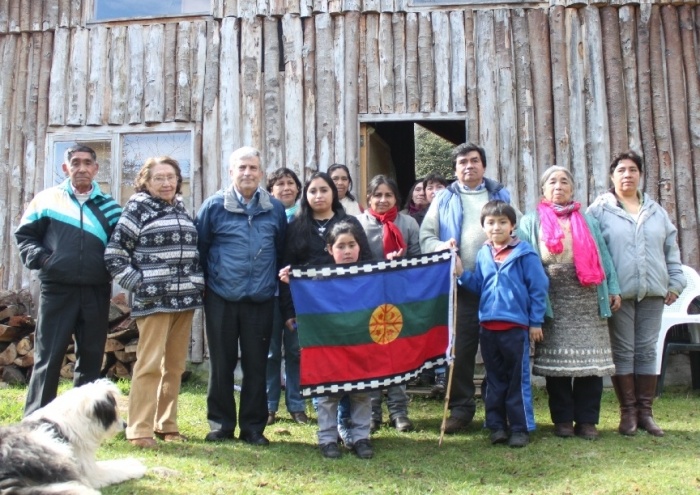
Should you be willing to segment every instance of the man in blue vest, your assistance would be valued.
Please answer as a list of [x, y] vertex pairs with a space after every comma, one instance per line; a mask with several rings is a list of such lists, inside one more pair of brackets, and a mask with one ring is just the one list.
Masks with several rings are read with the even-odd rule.
[[[484, 149], [473, 143], [463, 143], [452, 151], [452, 163], [457, 180], [445, 189], [439, 192], [431, 204], [421, 225], [420, 236], [421, 249], [424, 253], [456, 248], [465, 270], [473, 270], [477, 253], [486, 240], [480, 221], [481, 209], [489, 200], [500, 200], [510, 203], [510, 194], [504, 186], [498, 182], [484, 177], [486, 164]], [[452, 384], [449, 403], [450, 415], [445, 426], [445, 433], [455, 433], [466, 428], [472, 420], [475, 413], [475, 389], [474, 380], [475, 362], [479, 338], [479, 324], [478, 315], [479, 297], [458, 285], [456, 338], [454, 345], [455, 357]]]

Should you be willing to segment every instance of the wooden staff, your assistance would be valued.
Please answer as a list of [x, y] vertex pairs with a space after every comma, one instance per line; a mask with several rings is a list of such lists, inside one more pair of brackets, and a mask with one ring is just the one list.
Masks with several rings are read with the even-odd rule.
[[[456, 329], [457, 325], [457, 290], [456, 283], [457, 275], [453, 265], [453, 271], [452, 275], [454, 280], [454, 288], [452, 296], [452, 306], [453, 310], [452, 321], [452, 328], [450, 356], [451, 358], [449, 365], [448, 381], [445, 393], [443, 418], [441, 424], [439, 442], [439, 446], [441, 446], [443, 441], [448, 413], [448, 408], [453, 377], [455, 353]], [[453, 250], [453, 258], [457, 255]]]

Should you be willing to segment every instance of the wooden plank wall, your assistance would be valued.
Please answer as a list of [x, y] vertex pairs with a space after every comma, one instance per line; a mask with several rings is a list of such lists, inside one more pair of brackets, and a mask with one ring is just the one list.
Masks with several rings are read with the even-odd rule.
[[387, 1], [271, 1], [217, 0], [213, 17], [86, 25], [81, 1], [12, 1], [0, 3], [0, 217], [0, 286], [15, 289], [27, 284], [27, 275], [20, 266], [12, 234], [25, 205], [43, 185], [46, 134], [57, 126], [89, 131], [90, 126], [131, 125], [136, 130], [156, 130], [162, 122], [191, 122], [195, 135], [194, 189], [197, 203], [227, 182], [227, 155], [244, 143], [263, 149], [267, 170], [287, 165], [303, 177], [334, 162], [346, 162], [358, 177], [358, 119], [419, 119], [446, 116], [465, 120], [468, 138], [479, 142], [487, 149], [488, 175], [504, 180], [525, 212], [537, 203], [539, 174], [553, 162], [571, 168], [576, 178], [576, 199], [587, 204], [608, 186], [607, 168], [612, 155], [631, 146], [645, 152], [647, 192], [662, 203], [678, 225], [684, 262], [700, 268], [697, 219], [700, 194], [700, 101], [698, 30], [700, 7], [693, 4], [591, 5], [579, 2], [573, 7], [556, 2], [537, 8], [480, 8], [407, 12], [403, 3]]

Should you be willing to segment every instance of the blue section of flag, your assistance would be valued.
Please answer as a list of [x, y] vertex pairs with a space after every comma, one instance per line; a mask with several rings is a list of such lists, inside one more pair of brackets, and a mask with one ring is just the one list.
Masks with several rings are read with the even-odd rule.
[[291, 278], [290, 282], [296, 314], [322, 314], [350, 312], [375, 308], [382, 304], [392, 304], [396, 305], [433, 299], [441, 295], [449, 294], [451, 281], [450, 274], [451, 263], [448, 259], [408, 268], [388, 268], [358, 275], [326, 278]]

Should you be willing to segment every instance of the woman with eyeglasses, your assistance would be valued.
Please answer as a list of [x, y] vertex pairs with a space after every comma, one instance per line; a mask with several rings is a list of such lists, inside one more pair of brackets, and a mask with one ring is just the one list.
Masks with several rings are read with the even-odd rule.
[[107, 268], [117, 283], [134, 294], [131, 317], [135, 318], [139, 331], [139, 341], [129, 396], [127, 438], [132, 445], [142, 448], [152, 448], [158, 446], [153, 435], [166, 442], [181, 442], [187, 440], [179, 431], [177, 421], [177, 401], [188, 349], [194, 311], [203, 305], [204, 280], [197, 249], [197, 231], [179, 195], [181, 190], [182, 174], [177, 161], [168, 157], [148, 158], [136, 177], [135, 192], [125, 206], [105, 251], [105, 260]]

